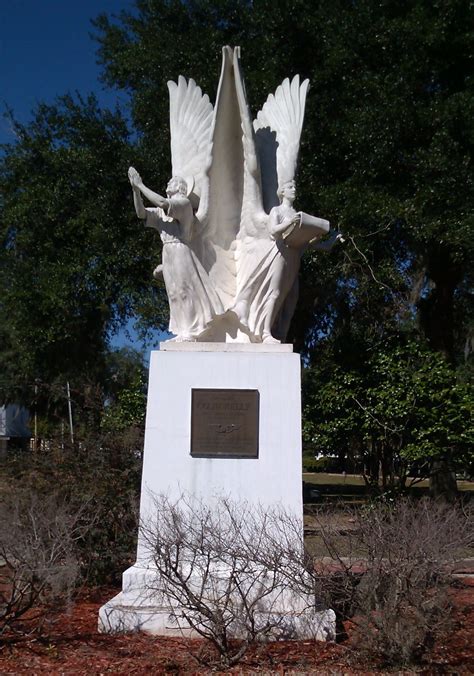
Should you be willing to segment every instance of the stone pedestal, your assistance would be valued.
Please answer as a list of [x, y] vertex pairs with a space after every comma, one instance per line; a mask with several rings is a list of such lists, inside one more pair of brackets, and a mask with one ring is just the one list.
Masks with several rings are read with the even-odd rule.
[[[146, 522], [153, 509], [154, 496], [164, 494], [173, 502], [185, 493], [210, 504], [223, 496], [255, 506], [281, 509], [300, 518], [302, 530], [302, 480], [300, 355], [293, 354], [291, 345], [267, 345], [207, 343], [167, 343], [151, 354], [140, 512], [142, 522]], [[196, 457], [191, 454], [191, 430], [192, 390], [248, 390], [258, 392], [258, 457]], [[145, 593], [147, 576], [153, 574], [146, 562], [145, 547], [139, 542], [136, 563], [123, 574], [123, 591], [100, 609], [99, 630], [104, 631], [130, 631], [139, 629], [157, 634], [182, 635], [186, 627], [178, 628], [169, 621], [170, 609], [161, 607]], [[295, 631], [302, 637], [331, 638], [334, 634], [334, 615], [332, 611], [301, 613], [302, 601], [282, 593], [281, 612], [290, 612]], [[232, 425], [222, 424], [222, 433], [232, 437]], [[230, 440], [226, 449], [233, 448]]]

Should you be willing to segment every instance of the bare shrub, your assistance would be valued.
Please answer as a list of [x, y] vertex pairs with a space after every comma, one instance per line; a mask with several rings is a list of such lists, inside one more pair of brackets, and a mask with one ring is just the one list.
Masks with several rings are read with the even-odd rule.
[[79, 513], [71, 514], [67, 505], [53, 496], [46, 497], [33, 494], [10, 493], [3, 496], [0, 506], [0, 636], [9, 633], [22, 634], [40, 630], [44, 620], [49, 618], [69, 601], [78, 576], [79, 568], [75, 552], [75, 542], [83, 533], [84, 524], [78, 528], [83, 516]]
[[324, 572], [327, 579], [326, 587], [328, 602], [345, 618], [351, 617], [355, 625], [355, 644], [359, 651], [376, 655], [387, 664], [407, 664], [419, 662], [436, 639], [449, 628], [451, 611], [448, 593], [454, 567], [468, 547], [473, 546], [473, 527], [471, 515], [459, 507], [424, 499], [417, 502], [403, 499], [391, 504], [377, 504], [351, 513], [352, 528], [346, 531], [341, 543], [341, 533], [320, 514], [316, 519], [326, 555], [317, 559], [316, 568]]
[[0, 470], [0, 481], [23, 493], [56, 495], [58, 500], [68, 504], [70, 513], [80, 512], [84, 535], [76, 543], [81, 566], [81, 575], [92, 585], [120, 583], [122, 572], [135, 561], [138, 524], [138, 506], [140, 494], [141, 458], [136, 452], [141, 441], [140, 433], [129, 429], [120, 433], [108, 433], [101, 438], [92, 432], [89, 437], [80, 439], [78, 433], [75, 448], [65, 446], [58, 437], [50, 440], [48, 450], [36, 453], [20, 453], [9, 456]]
[[296, 638], [303, 625], [316, 620], [314, 613], [306, 614], [308, 610], [315, 610], [313, 576], [306, 571], [301, 522], [280, 511], [257, 509], [244, 503], [221, 498], [211, 506], [185, 495], [175, 502], [162, 495], [155, 502], [155, 517], [141, 528], [141, 536], [144, 540], [156, 573], [148, 583], [148, 591], [170, 609], [170, 616], [179, 627], [189, 627], [212, 643], [219, 653], [222, 666], [229, 667], [238, 662], [252, 643], [273, 638]]

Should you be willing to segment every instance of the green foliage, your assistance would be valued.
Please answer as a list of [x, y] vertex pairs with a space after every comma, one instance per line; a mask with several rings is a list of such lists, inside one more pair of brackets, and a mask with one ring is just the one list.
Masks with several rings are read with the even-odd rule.
[[5, 147], [0, 167], [0, 187], [3, 195], [0, 222], [0, 285], [2, 292], [0, 303], [0, 356], [4, 385], [4, 398], [22, 386], [31, 392], [34, 380], [38, 379], [50, 385], [57, 381], [105, 383], [105, 357], [109, 338], [136, 307], [149, 301], [151, 287], [149, 273], [155, 263], [150, 248], [151, 237], [136, 224], [131, 207], [126, 170], [132, 154], [125, 120], [119, 112], [100, 111], [93, 97], [75, 100], [68, 95], [52, 106], [39, 105], [34, 120], [29, 126], [15, 125], [18, 142]]
[[[262, 0], [196, 0], [189, 2], [158, 0], [152, 2], [136, 1], [134, 14], [123, 12], [116, 21], [102, 15], [95, 22], [105, 82], [130, 94], [133, 121], [140, 133], [139, 146], [144, 169], [157, 184], [164, 183], [169, 171], [168, 135], [163, 133], [167, 116], [166, 81], [180, 73], [194, 78], [212, 98], [215, 93], [222, 44], [241, 44], [249, 99], [255, 112], [284, 76], [298, 72], [311, 80], [298, 183], [302, 193], [298, 203], [306, 212], [322, 214], [349, 235], [345, 250], [325, 258], [318, 254], [308, 256], [303, 266], [300, 302], [291, 333], [298, 348], [307, 350], [329, 332], [344, 331], [349, 342], [363, 329], [364, 339], [416, 318], [432, 346], [453, 358], [463, 346], [472, 320], [472, 309], [465, 313], [472, 278], [474, 182], [472, 173], [474, 102], [471, 72], [471, 58], [474, 36], [470, 20], [471, 8], [469, 0], [429, 3], [419, 0], [402, 4], [394, 0], [326, 3], [283, 0], [276, 5]], [[166, 50], [154, 48], [156, 44], [166, 44]], [[284, 49], [274, 48], [284, 40]]]
[[[328, 332], [343, 343], [366, 340], [416, 320], [432, 345], [454, 359], [460, 354], [473, 321], [468, 304], [472, 285], [474, 189], [472, 174], [474, 102], [470, 61], [474, 39], [469, 0], [428, 3], [418, 0], [402, 5], [394, 0], [326, 3], [283, 0], [276, 5], [262, 0], [136, 1], [133, 9], [114, 18], [101, 14], [94, 22], [104, 82], [129, 94], [134, 137], [130, 137], [121, 114], [100, 112], [92, 100], [75, 102], [67, 97], [52, 106], [39, 106], [32, 126], [18, 129], [19, 143], [6, 150], [2, 187], [6, 196], [5, 243], [38, 232], [35, 243], [44, 256], [29, 256], [30, 244], [26, 241], [22, 261], [8, 262], [8, 279], [33, 280], [29, 288], [13, 288], [11, 294], [22, 310], [5, 337], [5, 353], [15, 354], [18, 345], [38, 345], [25, 368], [41, 377], [51, 362], [51, 351], [89, 371], [99, 368], [93, 358], [115, 326], [136, 310], [146, 326], [164, 326], [167, 314], [155, 292], [155, 311], [149, 301], [151, 254], [152, 233], [138, 235], [125, 174], [126, 165], [133, 159], [153, 186], [165, 185], [170, 169], [166, 81], [181, 73], [192, 78], [214, 99], [220, 64], [221, 45], [241, 44], [249, 99], [255, 112], [284, 76], [298, 72], [311, 80], [298, 181], [301, 209], [324, 216], [348, 234], [347, 246], [328, 256], [308, 254], [302, 270], [301, 298], [290, 336], [312, 359], [312, 349]], [[37, 324], [54, 323], [38, 336], [22, 331], [27, 318]], [[66, 363], [50, 370], [68, 370]], [[13, 300], [4, 313], [13, 313]], [[49, 260], [60, 250], [59, 260]], [[283, 39], [285, 49], [275, 48]]]
[[388, 354], [381, 352], [376, 355], [373, 363], [377, 379], [376, 385], [367, 389], [366, 398], [371, 419], [367, 420], [367, 411], [365, 411], [365, 428], [371, 436], [381, 442], [391, 433], [397, 436], [401, 457], [410, 460], [436, 459], [449, 455], [459, 467], [473, 459], [472, 452], [474, 445], [474, 399], [472, 390], [458, 380], [455, 372], [442, 356], [424, 349], [420, 345], [411, 343], [404, 347], [399, 346]]
[[139, 374], [132, 382], [129, 388], [123, 389], [119, 394], [116, 402], [106, 407], [102, 423], [105, 430], [120, 431], [132, 427], [144, 425], [145, 419], [146, 402], [145, 385], [143, 375]]
[[[165, 81], [180, 73], [194, 78], [213, 98], [222, 44], [240, 44], [249, 99], [255, 113], [283, 77], [297, 73], [311, 81], [301, 152], [298, 206], [308, 212], [324, 216], [346, 234], [346, 244], [326, 256], [314, 252], [303, 257], [300, 298], [289, 336], [312, 369], [305, 374], [304, 440], [313, 448], [345, 456], [362, 455], [374, 481], [382, 463], [382, 475], [388, 481], [395, 471], [403, 473], [410, 461], [424, 462], [448, 456], [459, 464], [469, 463], [467, 421], [472, 394], [453, 371], [472, 347], [473, 308], [472, 299], [474, 185], [472, 167], [474, 148], [474, 98], [471, 57], [474, 40], [469, 0], [395, 2], [304, 2], [297, 0], [277, 2], [233, 0], [183, 2], [136, 2], [134, 15], [123, 12], [116, 21], [102, 15], [95, 23], [105, 81], [129, 93], [145, 171], [163, 184], [169, 170], [168, 137], [160, 132], [167, 113]], [[419, 380], [412, 383], [410, 369], [398, 367], [397, 360], [407, 357]], [[167, 44], [167, 50], [151, 49], [153, 44]], [[406, 348], [407, 335], [416, 342]]]
[[74, 429], [74, 444], [70, 438], [65, 387], [48, 387], [43, 383], [38, 386], [38, 399], [50, 405], [37, 419], [38, 444], [33, 453], [22, 450], [9, 452], [2, 465], [0, 473], [0, 485], [10, 486], [12, 492], [38, 493], [39, 497], [54, 495], [69, 505], [72, 514], [80, 514], [79, 525], [83, 533], [78, 541], [79, 561], [82, 574], [91, 584], [118, 582], [122, 573], [134, 560], [138, 525], [138, 510], [146, 402], [143, 356], [127, 347], [106, 354], [107, 389], [86, 384], [83, 388], [71, 387], [72, 408]]
[[304, 378], [304, 421], [303, 436], [306, 443], [322, 453], [341, 453], [348, 456], [357, 451], [366, 461], [367, 473], [376, 479], [381, 465], [384, 486], [401, 478], [402, 485], [409, 469], [415, 468], [414, 462], [424, 466], [427, 474], [433, 460], [448, 459], [452, 469], [470, 468], [473, 462], [474, 432], [473, 418], [474, 400], [472, 389], [459, 379], [446, 359], [416, 342], [409, 341], [405, 344], [396, 343], [381, 345], [368, 355], [358, 370], [344, 371], [336, 366], [333, 371], [323, 367], [314, 367], [306, 371]]
[[[131, 128], [120, 112], [101, 111], [94, 99], [63, 97], [52, 105], [39, 105], [29, 126], [15, 125], [18, 141], [6, 147], [0, 163], [1, 214], [0, 219], [0, 364], [3, 374], [2, 399], [14, 394], [50, 417], [55, 391], [62, 402], [65, 382], [69, 379], [78, 393], [90, 392], [109, 402], [106, 415], [91, 413], [94, 429], [123, 428], [138, 420], [143, 395], [139, 376], [111, 389], [108, 346], [112, 333], [132, 315], [138, 316], [143, 329], [166, 326], [167, 311], [163, 293], [149, 278], [159, 255], [159, 239], [136, 224], [126, 172], [128, 164], [136, 164], [150, 186], [165, 186], [170, 171], [167, 81], [181, 74], [193, 78], [214, 100], [223, 44], [241, 45], [248, 97], [255, 114], [283, 78], [296, 73], [311, 80], [298, 175], [298, 208], [326, 218], [346, 235], [346, 243], [329, 254], [309, 253], [303, 258], [300, 299], [289, 337], [306, 359], [304, 440], [318, 449], [343, 456], [362, 455], [373, 478], [381, 464], [384, 481], [414, 462], [447, 458], [455, 465], [469, 466], [471, 392], [469, 386], [473, 317], [472, 295], [474, 187], [472, 160], [474, 153], [474, 93], [472, 73], [473, 34], [471, 0], [356, 1], [237, 0], [136, 0], [133, 10], [112, 18], [102, 14], [94, 22], [104, 82], [129, 96]], [[459, 369], [465, 356], [468, 362], [461, 376]], [[78, 394], [82, 409], [88, 397]]]
[[327, 457], [316, 458], [312, 456], [303, 455], [303, 472], [316, 473], [320, 472], [325, 473], [337, 471], [337, 463], [333, 458]]
[[[91, 584], [120, 583], [123, 571], [135, 562], [141, 471], [141, 452], [143, 445], [143, 436], [137, 431], [129, 430], [109, 436], [101, 447], [88, 446], [81, 458], [85, 468], [70, 457], [71, 469], [78, 480], [78, 485], [69, 487], [74, 491], [76, 499], [86, 498], [88, 502], [88, 513], [95, 515], [94, 525], [87, 533], [81, 543], [81, 552], [83, 556], [83, 574]], [[59, 471], [67, 469], [67, 463]]]

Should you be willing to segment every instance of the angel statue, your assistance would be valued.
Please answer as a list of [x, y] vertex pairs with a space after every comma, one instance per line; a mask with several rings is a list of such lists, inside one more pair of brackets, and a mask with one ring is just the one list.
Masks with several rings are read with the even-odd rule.
[[[162, 272], [170, 303], [170, 331], [176, 334], [175, 340], [196, 340], [252, 342], [280, 342], [284, 340], [295, 308], [298, 292], [298, 274], [302, 252], [329, 232], [329, 222], [293, 209], [295, 194], [295, 176], [308, 82], [300, 83], [298, 75], [290, 82], [287, 78], [268, 99], [252, 125], [240, 65], [240, 48], [224, 47], [222, 67], [215, 106], [194, 82], [180, 76], [177, 83], [169, 82], [172, 177], [167, 188], [167, 197], [162, 197], [145, 186], [138, 173], [131, 167], [129, 173], [137, 216], [159, 231], [163, 244], [163, 262], [155, 271], [155, 276]], [[145, 208], [142, 197], [150, 201], [153, 206]]]
[[[129, 178], [133, 188], [134, 202], [137, 216], [146, 221], [146, 226], [154, 228], [159, 231], [163, 244], [163, 254], [161, 270], [167, 291], [170, 308], [169, 330], [176, 335], [175, 341], [193, 341], [204, 332], [215, 316], [224, 313], [220, 300], [199, 260], [195, 255], [190, 245], [193, 237], [194, 215], [190, 199], [187, 195], [187, 184], [183, 178], [175, 176], [168, 182], [166, 199], [147, 188], [135, 168], [129, 167]], [[145, 208], [142, 197], [143, 193], [155, 207]]]
[[287, 79], [270, 95], [252, 125], [239, 64], [240, 53], [237, 49], [234, 54], [235, 79], [242, 122], [244, 155], [244, 177], [245, 187], [240, 234], [240, 244], [238, 257], [236, 302], [233, 308], [243, 326], [250, 332], [253, 341], [276, 343], [285, 340], [298, 299], [298, 277], [301, 255], [308, 246], [315, 247], [318, 240], [329, 232], [329, 222], [295, 210], [293, 206], [296, 194], [295, 175], [308, 86], [308, 79], [301, 84], [298, 75], [291, 82]]

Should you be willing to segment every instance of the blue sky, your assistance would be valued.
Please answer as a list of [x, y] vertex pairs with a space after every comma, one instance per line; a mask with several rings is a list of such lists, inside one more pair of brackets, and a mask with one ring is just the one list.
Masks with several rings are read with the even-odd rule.
[[[90, 37], [94, 30], [89, 20], [101, 13], [117, 14], [124, 9], [132, 9], [133, 3], [129, 0], [0, 0], [0, 103], [3, 112], [6, 106], [10, 107], [20, 122], [29, 122], [32, 110], [38, 102], [52, 102], [57, 96], [78, 91], [82, 94], [95, 93], [102, 106], [113, 107], [124, 98], [116, 91], [106, 90], [99, 80], [100, 68], [96, 63], [96, 42]], [[113, 341], [114, 346], [131, 345], [141, 349], [134, 336], [133, 323], [129, 323], [126, 331], [122, 331]], [[0, 121], [0, 143], [14, 142], [15, 138], [10, 124], [1, 116]]]
[[[38, 101], [51, 102], [57, 96], [67, 92], [96, 93], [102, 105], [113, 107], [119, 96], [118, 92], [106, 90], [99, 81], [100, 68], [96, 65], [96, 44], [89, 35], [94, 31], [89, 20], [102, 12], [118, 14], [122, 9], [131, 8], [131, 0], [0, 0], [0, 56], [2, 67], [0, 71], [0, 101], [4, 110], [5, 103], [12, 108], [17, 118], [22, 122], [28, 121], [32, 109]], [[14, 140], [11, 129], [6, 121], [2, 119], [0, 127], [0, 143]]]

